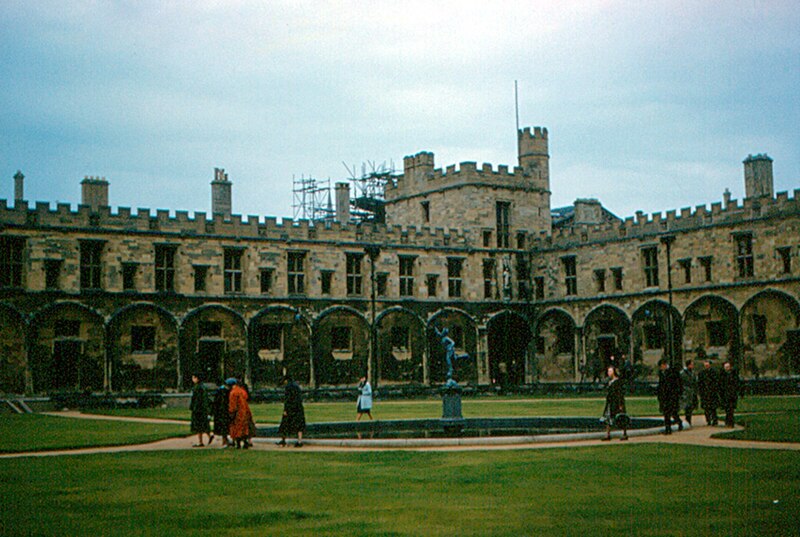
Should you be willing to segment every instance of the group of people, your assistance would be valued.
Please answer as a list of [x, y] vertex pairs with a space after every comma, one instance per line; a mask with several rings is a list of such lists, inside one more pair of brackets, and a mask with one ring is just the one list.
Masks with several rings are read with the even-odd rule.
[[[682, 409], [687, 424], [691, 425], [694, 411], [698, 406], [698, 400], [704, 411], [707, 425], [718, 426], [718, 409], [722, 408], [725, 413], [725, 425], [732, 428], [735, 422], [734, 415], [740, 392], [739, 374], [729, 361], [725, 362], [721, 371], [716, 368], [707, 359], [703, 364], [703, 370], [697, 375], [694, 370], [694, 362], [688, 359], [680, 372], [673, 368], [665, 358], [659, 361], [657, 395], [660, 411], [664, 418], [664, 434], [671, 434], [674, 423], [680, 432], [684, 427], [680, 415]], [[603, 440], [610, 440], [612, 426], [623, 429], [621, 440], [628, 440], [627, 430], [630, 420], [626, 412], [625, 399], [626, 375], [621, 376], [612, 358], [612, 363], [607, 369], [608, 382], [606, 404], [603, 414], [603, 420], [606, 426], [606, 436]]]
[[738, 372], [729, 361], [724, 362], [722, 370], [713, 367], [712, 363], [706, 359], [703, 364], [703, 370], [697, 375], [694, 370], [694, 361], [687, 360], [683, 369], [679, 372], [672, 368], [667, 361], [662, 359], [659, 364], [658, 398], [665, 425], [665, 434], [671, 434], [672, 424], [677, 424], [679, 432], [684, 428], [679, 413], [683, 409], [685, 422], [691, 426], [693, 413], [698, 406], [698, 400], [704, 411], [707, 425], [718, 426], [718, 408], [724, 409], [725, 414], [725, 425], [732, 428], [736, 422], [734, 416], [740, 393], [740, 384]]
[[[191, 377], [194, 384], [190, 405], [191, 417], [190, 431], [198, 435], [198, 441], [192, 447], [204, 447], [204, 435], [208, 437], [208, 446], [212, 443], [215, 436], [219, 436], [224, 447], [246, 449], [252, 446], [251, 438], [255, 435], [256, 430], [249, 404], [249, 391], [246, 385], [234, 378], [228, 378], [215, 392], [211, 403], [199, 374], [195, 374]], [[211, 426], [211, 417], [213, 417], [213, 433]]]

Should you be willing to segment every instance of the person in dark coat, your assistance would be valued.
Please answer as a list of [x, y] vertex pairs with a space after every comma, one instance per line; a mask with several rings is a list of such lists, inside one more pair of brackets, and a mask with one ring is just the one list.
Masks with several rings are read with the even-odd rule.
[[611, 426], [617, 426], [623, 429], [623, 434], [620, 440], [628, 440], [627, 432], [628, 422], [628, 418], [626, 413], [625, 396], [625, 382], [618, 376], [617, 371], [614, 367], [608, 367], [607, 372], [609, 380], [605, 409], [603, 414], [606, 428], [606, 436], [604, 440], [611, 440]]
[[233, 378], [229, 378], [216, 390], [214, 399], [213, 408], [214, 434], [220, 437], [224, 447], [232, 446], [233, 444], [228, 440], [230, 422], [229, 403], [230, 390], [237, 380]]
[[670, 366], [666, 359], [659, 360], [659, 378], [657, 392], [659, 407], [664, 417], [665, 430], [663, 434], [671, 434], [671, 425], [673, 420], [678, 426], [680, 432], [683, 428], [682, 422], [679, 416], [679, 410], [682, 387], [680, 375], [678, 371]]
[[301, 389], [290, 377], [285, 377], [285, 383], [284, 408], [282, 418], [279, 427], [279, 432], [281, 439], [278, 443], [279, 446], [286, 446], [286, 437], [296, 434], [298, 439], [294, 447], [302, 447], [303, 444], [302, 439], [306, 426]]
[[192, 447], [204, 447], [203, 436], [205, 434], [209, 436], [208, 444], [212, 442], [214, 436], [211, 432], [209, 417], [209, 405], [205, 389], [198, 374], [195, 374], [191, 377], [194, 384], [190, 405], [191, 417], [190, 432], [198, 434], [198, 442]]
[[717, 409], [719, 405], [719, 372], [712, 366], [710, 361], [706, 360], [703, 364], [703, 369], [698, 376], [698, 393], [700, 400], [700, 404], [704, 411], [707, 425], [714, 426], [718, 425], [718, 420]]
[[683, 390], [680, 402], [680, 405], [684, 412], [685, 420], [691, 426], [693, 413], [698, 405], [697, 384], [698, 382], [696, 373], [694, 371], [694, 362], [691, 360], [687, 360], [680, 374]]
[[723, 366], [723, 370], [720, 377], [720, 402], [725, 412], [725, 425], [729, 427], [734, 427], [734, 412], [738, 401], [740, 385], [738, 371], [734, 369], [729, 361], [726, 361]]

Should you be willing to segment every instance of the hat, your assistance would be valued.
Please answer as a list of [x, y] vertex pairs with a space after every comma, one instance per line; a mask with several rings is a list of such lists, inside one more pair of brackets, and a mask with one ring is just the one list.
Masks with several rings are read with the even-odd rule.
[[231, 386], [236, 384], [237, 383], [237, 379], [235, 378], [229, 378], [225, 380], [225, 384]]

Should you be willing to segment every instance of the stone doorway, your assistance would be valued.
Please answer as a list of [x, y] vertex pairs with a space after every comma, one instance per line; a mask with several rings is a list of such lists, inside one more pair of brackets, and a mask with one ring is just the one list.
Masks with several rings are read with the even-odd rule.
[[82, 387], [81, 371], [82, 343], [80, 340], [73, 340], [67, 339], [53, 341], [53, 362], [52, 389], [57, 390], [70, 390]]

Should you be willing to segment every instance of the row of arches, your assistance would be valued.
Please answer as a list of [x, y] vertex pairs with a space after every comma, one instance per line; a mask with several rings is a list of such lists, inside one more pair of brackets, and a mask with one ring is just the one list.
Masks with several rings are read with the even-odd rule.
[[658, 360], [671, 355], [676, 362], [688, 359], [732, 360], [747, 377], [776, 376], [800, 373], [800, 332], [797, 325], [800, 320], [800, 307], [794, 297], [781, 291], [765, 290], [749, 298], [740, 309], [727, 299], [716, 295], [706, 295], [694, 300], [682, 313], [662, 300], [651, 300], [641, 305], [630, 315], [614, 304], [603, 304], [594, 308], [585, 316], [582, 326], [577, 325], [571, 313], [561, 308], [550, 309], [538, 317], [536, 324], [537, 342], [536, 348], [537, 378], [544, 381], [573, 377], [593, 379], [603, 374], [613, 355], [619, 359], [622, 354], [633, 363], [643, 377], [653, 377]]
[[80, 302], [54, 302], [28, 318], [10, 305], [0, 303], [0, 393], [44, 393], [61, 390], [182, 390], [189, 387], [191, 374], [199, 372], [210, 381], [243, 375], [254, 388], [274, 386], [286, 374], [311, 387], [350, 385], [365, 373], [379, 384], [436, 384], [445, 380], [444, 352], [433, 328], [448, 327], [459, 351], [471, 357], [456, 364], [460, 383], [519, 385], [527, 383], [589, 380], [600, 375], [612, 356], [627, 355], [645, 378], [653, 375], [658, 359], [671, 354], [677, 360], [688, 358], [732, 359], [746, 376], [772, 376], [798, 372], [800, 306], [791, 295], [769, 289], [752, 296], [740, 309], [723, 297], [708, 294], [692, 302], [682, 313], [662, 300], [650, 300], [629, 313], [615, 304], [602, 304], [589, 311], [578, 325], [575, 315], [565, 308], [548, 308], [532, 318], [518, 312], [503, 309], [479, 320], [462, 310], [447, 307], [425, 317], [405, 307], [391, 307], [380, 312], [372, 324], [359, 310], [340, 305], [313, 315], [286, 305], [267, 306], [249, 319], [224, 304], [204, 304], [180, 318], [161, 306], [147, 302], [130, 303], [107, 318]]

